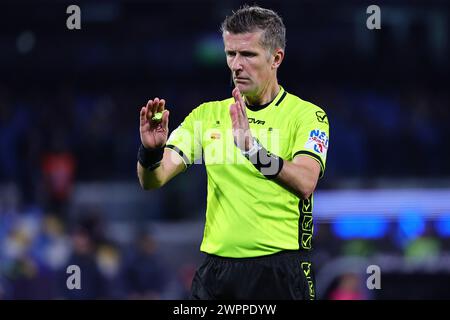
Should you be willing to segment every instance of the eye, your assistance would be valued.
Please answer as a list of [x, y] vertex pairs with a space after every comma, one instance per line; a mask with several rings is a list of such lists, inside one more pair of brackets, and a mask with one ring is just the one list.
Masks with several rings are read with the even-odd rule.
[[227, 51], [226, 54], [227, 56], [232, 57], [236, 55], [236, 52], [232, 51]]
[[257, 54], [253, 52], [249, 52], [245, 51], [241, 53], [243, 55], [241, 56], [248, 57], [253, 57], [257, 55]]

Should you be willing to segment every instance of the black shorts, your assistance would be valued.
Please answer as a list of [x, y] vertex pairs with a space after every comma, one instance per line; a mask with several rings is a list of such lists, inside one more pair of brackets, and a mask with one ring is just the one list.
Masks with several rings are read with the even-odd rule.
[[240, 300], [250, 299], [261, 300], [265, 299], [282, 300], [310, 300], [315, 299], [315, 285], [312, 267], [308, 254], [300, 251], [284, 251], [266, 256], [251, 258], [225, 258], [208, 254], [203, 264], [198, 268], [193, 279], [190, 298], [197, 300], [225, 299]]

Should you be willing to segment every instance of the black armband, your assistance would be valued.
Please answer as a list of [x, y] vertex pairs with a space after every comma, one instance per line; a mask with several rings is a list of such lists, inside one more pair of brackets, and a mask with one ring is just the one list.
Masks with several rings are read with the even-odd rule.
[[148, 149], [144, 147], [142, 143], [141, 144], [139, 148], [137, 159], [141, 166], [147, 169], [148, 170], [153, 170], [159, 167], [161, 161], [163, 157], [164, 149], [164, 147], [155, 149]]
[[256, 169], [262, 173], [265, 177], [269, 179], [273, 179], [277, 177], [281, 171], [283, 166], [284, 162], [282, 158], [270, 153], [261, 145], [259, 143], [257, 139], [255, 139], [254, 142], [253, 150], [249, 150], [249, 152], [243, 152], [244, 156], [254, 165]]

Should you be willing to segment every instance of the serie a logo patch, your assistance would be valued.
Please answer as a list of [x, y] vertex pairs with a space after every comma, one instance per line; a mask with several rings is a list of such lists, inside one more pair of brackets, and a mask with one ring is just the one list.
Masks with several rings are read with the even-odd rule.
[[329, 139], [326, 133], [327, 132], [322, 131], [319, 129], [313, 129], [315, 130], [311, 130], [308, 140], [305, 145], [305, 149], [308, 149], [313, 151], [321, 155], [326, 155], [327, 152]]

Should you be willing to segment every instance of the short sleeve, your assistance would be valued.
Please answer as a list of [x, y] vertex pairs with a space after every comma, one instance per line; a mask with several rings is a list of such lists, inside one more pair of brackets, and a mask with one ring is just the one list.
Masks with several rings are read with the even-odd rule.
[[198, 127], [201, 125], [197, 116], [198, 112], [197, 108], [192, 111], [184, 120], [170, 135], [168, 140], [166, 144], [166, 148], [169, 148], [175, 151], [180, 156], [187, 167], [193, 164], [197, 159], [201, 159], [202, 154], [201, 135], [201, 128]]
[[308, 108], [299, 115], [297, 130], [295, 137], [294, 146], [292, 150], [292, 158], [298, 155], [304, 155], [313, 158], [319, 162], [321, 169], [320, 177], [323, 176], [325, 169], [327, 153], [329, 144], [329, 122], [326, 113], [318, 107], [314, 106], [313, 108]]

